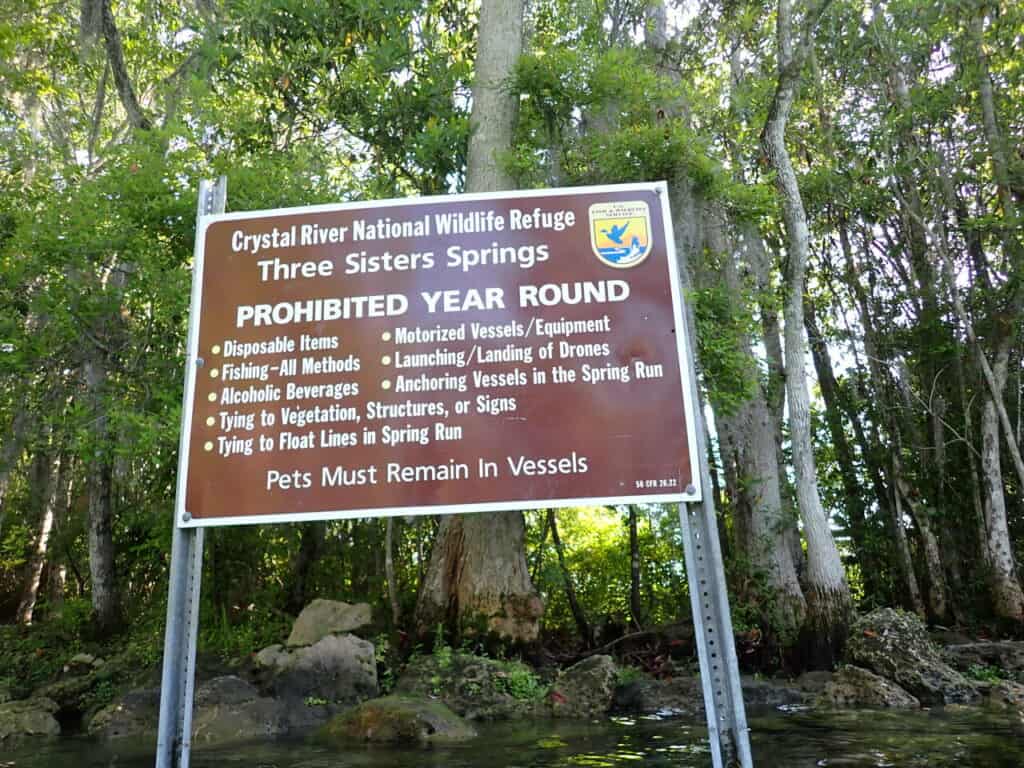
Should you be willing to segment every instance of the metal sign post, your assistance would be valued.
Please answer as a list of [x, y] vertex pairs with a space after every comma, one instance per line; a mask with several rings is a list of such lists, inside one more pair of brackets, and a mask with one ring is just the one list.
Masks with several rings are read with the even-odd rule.
[[647, 502], [691, 504], [681, 522], [714, 768], [752, 767], [706, 457], [697, 435], [704, 435], [665, 182], [381, 201], [225, 214], [226, 180], [200, 185], [156, 768], [189, 768], [204, 528], [210, 526]]
[[[201, 578], [203, 557], [204, 528], [182, 528], [176, 521], [173, 531], [167, 615], [163, 663], [156, 768], [188, 768], [190, 759], [192, 714], [194, 694], [196, 649], [198, 632]], [[215, 182], [204, 180], [200, 183], [197, 216], [197, 231], [205, 216], [224, 212], [226, 200], [226, 177], [222, 176]], [[197, 317], [189, 316], [189, 340], [197, 331]], [[179, 466], [178, 494], [182, 493], [184, 473]], [[200, 365], [201, 360], [188, 358], [186, 365]], [[188, 437], [183, 428], [181, 438], [182, 444]], [[198, 287], [194, 280], [193, 291]]]
[[[753, 764], [732, 626], [713, 498], [707, 490], [712, 487], [705, 453], [701, 450], [699, 461], [701, 480], [705, 490], [702, 502], [678, 505], [683, 537], [687, 574], [704, 701], [714, 768], [752, 768]], [[703, 434], [703, 417], [697, 396], [695, 371], [690, 373], [695, 404], [696, 428]]]

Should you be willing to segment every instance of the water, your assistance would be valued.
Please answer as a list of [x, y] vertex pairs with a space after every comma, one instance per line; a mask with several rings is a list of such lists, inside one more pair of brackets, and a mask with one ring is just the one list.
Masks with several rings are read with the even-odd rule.
[[[584, 723], [549, 721], [481, 726], [479, 739], [451, 747], [401, 748], [357, 745], [342, 753], [299, 740], [252, 743], [222, 749], [196, 751], [192, 761], [193, 768], [485, 768], [616, 768], [640, 764], [657, 768], [709, 768], [711, 760], [706, 741], [706, 730], [691, 722], [676, 719], [618, 718]], [[925, 712], [812, 712], [776, 713], [750, 718], [755, 764], [759, 768], [1024, 768], [1024, 724], [1018, 714], [997, 715], [965, 710]], [[147, 750], [116, 754], [87, 739], [67, 739], [47, 745], [0, 745], [0, 768], [152, 768], [152, 753]]]

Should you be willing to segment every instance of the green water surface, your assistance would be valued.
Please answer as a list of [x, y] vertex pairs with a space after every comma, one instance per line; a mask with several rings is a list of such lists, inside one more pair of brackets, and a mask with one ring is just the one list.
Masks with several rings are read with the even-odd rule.
[[[357, 745], [341, 753], [299, 739], [254, 743], [193, 752], [192, 768], [441, 768], [610, 768], [640, 764], [668, 768], [709, 768], [711, 761], [704, 728], [686, 720], [637, 717], [577, 723], [550, 721], [507, 724], [483, 724], [478, 739], [457, 746], [405, 748]], [[967, 710], [922, 712], [809, 712], [775, 713], [750, 718], [755, 765], [764, 768], [1024, 768], [1024, 725], [1018, 715], [995, 715]], [[153, 751], [144, 748], [126, 752], [123, 744], [116, 753], [99, 744], [80, 737], [47, 744], [0, 744], [0, 768], [152, 768]]]

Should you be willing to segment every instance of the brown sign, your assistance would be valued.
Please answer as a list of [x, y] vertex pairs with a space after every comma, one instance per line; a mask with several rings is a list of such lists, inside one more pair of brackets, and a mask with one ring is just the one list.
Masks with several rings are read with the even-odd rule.
[[187, 393], [178, 522], [184, 526], [631, 502], [698, 499], [688, 373], [679, 289], [663, 184], [408, 200], [210, 216], [198, 234]]

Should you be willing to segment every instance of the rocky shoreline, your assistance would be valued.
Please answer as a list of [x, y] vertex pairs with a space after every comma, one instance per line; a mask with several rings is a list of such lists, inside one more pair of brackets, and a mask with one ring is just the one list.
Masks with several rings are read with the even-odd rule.
[[[429, 655], [413, 655], [396, 676], [381, 686], [373, 643], [357, 634], [370, 623], [369, 606], [316, 600], [302, 612], [286, 642], [263, 649], [238, 668], [200, 677], [196, 690], [193, 744], [202, 747], [254, 739], [309, 735], [323, 742], [449, 742], [475, 738], [474, 722], [534, 718], [601, 718], [615, 714], [689, 718], [704, 722], [700, 678], [684, 670], [654, 678], [618, 666], [610, 655], [593, 655], [562, 671], [539, 671], [521, 662], [498, 660], [441, 647]], [[743, 677], [744, 697], [748, 710], [827, 708], [851, 709], [975, 707], [1024, 712], [1024, 641], [980, 641], [937, 633], [931, 634], [916, 615], [883, 608], [860, 617], [852, 627], [843, 665], [831, 672], [810, 672], [793, 679]], [[110, 682], [110, 664], [80, 653], [67, 663], [60, 678], [18, 701], [0, 688], [0, 745], [7, 740], [53, 739], [80, 730], [114, 747], [152, 749], [155, 744], [160, 689], [153, 687], [123, 691], [110, 705], [91, 711], [80, 711], [87, 692]]]

